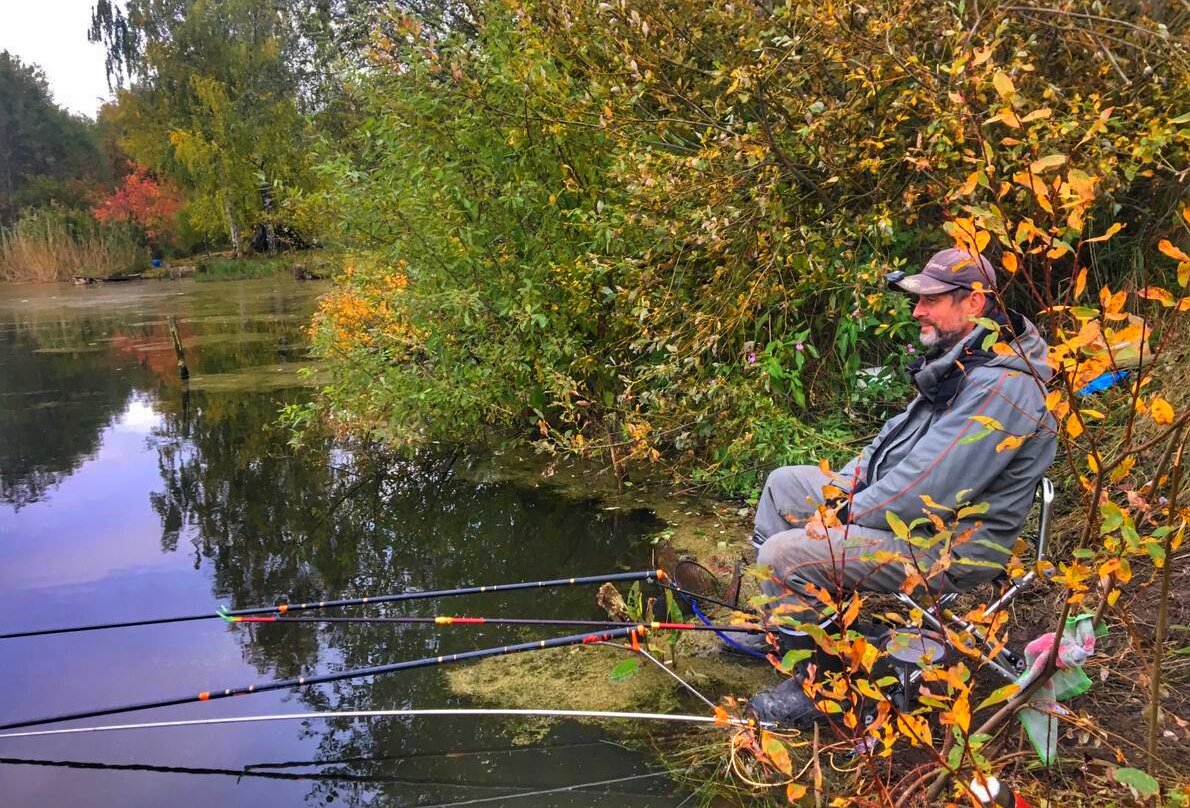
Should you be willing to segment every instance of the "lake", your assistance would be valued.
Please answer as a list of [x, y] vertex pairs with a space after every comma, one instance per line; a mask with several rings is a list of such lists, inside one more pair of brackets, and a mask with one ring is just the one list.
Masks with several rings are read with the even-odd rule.
[[[297, 451], [276, 419], [281, 406], [309, 401], [321, 377], [307, 356], [306, 324], [324, 284], [279, 279], [0, 287], [0, 632], [178, 615], [293, 601], [595, 574], [648, 567], [647, 537], [664, 525], [647, 511], [613, 510], [544, 485], [516, 484], [468, 468], [466, 458], [440, 455], [400, 460], [323, 438]], [[566, 720], [531, 732], [505, 718], [347, 719], [147, 730], [0, 741], [0, 785], [5, 806], [171, 806], [511, 804], [521, 806], [678, 805], [684, 798], [647, 755], [622, 747], [598, 727]], [[0, 640], [0, 723], [574, 633], [570, 630], [375, 624], [230, 625], [214, 619], [89, 633]], [[448, 688], [441, 667], [90, 720], [99, 724], [288, 712], [469, 706]], [[457, 614], [600, 618], [591, 589], [559, 588], [342, 611], [342, 615]], [[175, 317], [192, 378], [182, 385], [168, 331], [167, 318]], [[560, 790], [614, 779], [622, 782]]]

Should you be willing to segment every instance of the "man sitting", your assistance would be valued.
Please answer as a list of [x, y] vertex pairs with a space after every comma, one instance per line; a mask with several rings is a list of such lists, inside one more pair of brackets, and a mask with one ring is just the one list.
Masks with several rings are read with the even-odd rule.
[[[888, 421], [871, 444], [839, 472], [828, 475], [816, 466], [780, 467], [768, 477], [757, 508], [753, 540], [760, 565], [771, 567], [773, 574], [760, 588], [775, 599], [767, 608], [781, 607], [798, 620], [810, 620], [821, 603], [812, 593], [817, 586], [836, 598], [854, 590], [895, 592], [908, 577], [922, 574], [933, 592], [964, 591], [999, 576], [1025, 521], [1038, 483], [1056, 454], [1056, 424], [1046, 409], [1046, 384], [1053, 372], [1046, 362], [1047, 346], [1034, 325], [1016, 312], [1001, 310], [995, 297], [996, 273], [988, 259], [956, 248], [937, 252], [918, 275], [895, 274], [888, 279], [894, 287], [912, 296], [924, 353], [907, 368], [918, 394], [905, 411]], [[955, 538], [923, 550], [896, 537], [890, 529], [889, 513], [908, 525], [931, 508], [986, 504], [986, 511], [969, 514], [953, 525], [953, 514], [935, 509]], [[978, 323], [978, 317], [998, 324], [998, 336]], [[935, 564], [949, 551], [950, 563]], [[990, 427], [992, 433], [973, 439]]]

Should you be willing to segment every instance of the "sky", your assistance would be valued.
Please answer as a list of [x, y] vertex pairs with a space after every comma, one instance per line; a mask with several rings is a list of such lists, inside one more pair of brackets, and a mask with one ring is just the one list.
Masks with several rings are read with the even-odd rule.
[[106, 82], [103, 47], [98, 44], [89, 43], [86, 36], [94, 0], [0, 0], [0, 51], [6, 50], [20, 58], [22, 62], [37, 64], [42, 68], [56, 103], [72, 112], [94, 118], [100, 105], [111, 98]]

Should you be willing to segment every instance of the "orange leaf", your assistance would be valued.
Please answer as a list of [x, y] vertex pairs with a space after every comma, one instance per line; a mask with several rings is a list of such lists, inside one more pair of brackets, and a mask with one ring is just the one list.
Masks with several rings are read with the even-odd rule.
[[727, 711], [722, 706], [716, 706], [714, 709], [714, 714], [715, 724], [723, 726], [726, 726], [730, 724], [730, 717]]
[[1172, 423], [1174, 419], [1174, 411], [1170, 403], [1160, 396], [1155, 396], [1151, 402], [1151, 414], [1155, 422], [1161, 425], [1168, 425]]
[[1120, 223], [1115, 223], [1108, 228], [1104, 233], [1098, 236], [1084, 240], [1084, 243], [1102, 242], [1111, 238], [1118, 232], [1123, 229], [1124, 225]]
[[996, 451], [999, 452], [1018, 448], [1024, 443], [1024, 436], [1008, 435], [997, 444]]
[[1015, 253], [1009, 252], [1005, 252], [1002, 257], [1002, 262], [1004, 269], [1010, 273], [1015, 273], [1018, 271], [1019, 267], [1018, 259]]
[[1076, 439], [1082, 435], [1084, 431], [1083, 425], [1077, 413], [1072, 412], [1066, 422], [1066, 429], [1068, 436], [1072, 439]]
[[858, 617], [862, 603], [862, 599], [858, 595], [854, 595], [851, 600], [842, 618], [842, 624], [845, 628], [850, 626], [855, 620]]
[[1078, 299], [1083, 293], [1086, 287], [1087, 273], [1087, 268], [1081, 268], [1076, 278], [1074, 292], [1074, 299]]
[[786, 787], [786, 798], [789, 803], [793, 804], [800, 800], [807, 794], [807, 787], [797, 783], [789, 783]]
[[783, 773], [788, 776], [792, 775], [792, 761], [785, 745], [771, 733], [766, 730], [761, 731], [761, 749], [767, 755], [774, 766]]
[[1158, 244], [1159, 251], [1171, 258], [1180, 262], [1185, 262], [1190, 261], [1190, 256], [1187, 256], [1183, 251], [1176, 247], [1167, 239], [1162, 239]]
[[1174, 305], [1175, 301], [1171, 293], [1164, 289], [1159, 287], [1149, 286], [1137, 291], [1137, 295], [1142, 298], [1159, 301], [1164, 307], [1169, 307]]

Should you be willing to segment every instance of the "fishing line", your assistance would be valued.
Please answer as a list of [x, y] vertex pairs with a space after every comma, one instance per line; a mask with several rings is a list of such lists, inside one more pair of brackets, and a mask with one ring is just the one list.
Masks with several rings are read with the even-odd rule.
[[0, 740], [20, 738], [56, 736], [109, 732], [201, 726], [251, 724], [281, 721], [350, 718], [447, 716], [491, 717], [496, 716], [578, 718], [589, 718], [635, 720], [651, 720], [680, 723], [708, 724], [728, 728], [776, 728], [775, 723], [730, 717], [724, 719], [711, 716], [680, 714], [581, 710], [516, 708], [408, 708], [402, 709], [290, 713], [286, 714], [224, 717], [136, 723], [0, 733]]
[[611, 785], [661, 776], [668, 774], [668, 770], [659, 770], [652, 772], [605, 780], [541, 790], [524, 792], [501, 796], [478, 798], [446, 803], [437, 803], [419, 808], [457, 808], [461, 806], [473, 805], [501, 800], [507, 800], [548, 795]]
[[578, 619], [483, 617], [451, 616], [313, 617], [286, 618], [277, 616], [248, 617], [227, 616], [228, 623], [307, 624], [355, 624], [386, 623], [390, 624], [481, 625], [571, 626], [594, 628], [626, 628], [642, 626], [649, 630], [666, 631], [716, 631], [738, 633], [764, 633], [768, 629], [753, 625], [724, 625], [665, 622], [606, 621]]
[[475, 594], [624, 581], [655, 581], [662, 584], [668, 576], [662, 569], [640, 571], [561, 579], [474, 586], [419, 592], [408, 592], [384, 595], [298, 603], [285, 603], [232, 610], [228, 610], [221, 606], [216, 612], [180, 616], [19, 631], [0, 634], [0, 640], [141, 626], [154, 625], [243, 616], [282, 614], [295, 611], [431, 599]]
[[704, 627], [713, 631], [719, 638], [723, 642], [742, 653], [761, 659], [768, 659], [768, 655], [747, 647], [733, 639], [713, 625], [709, 619], [702, 611], [695, 600], [692, 599], [687, 601], [695, 615], [704, 623]]
[[515, 653], [593, 643], [623, 638], [632, 638], [634, 645], [646, 630], [642, 625], [634, 628], [620, 628], [594, 633], [576, 634], [556, 638], [429, 657], [383, 665], [339, 671], [334, 673], [308, 676], [216, 690], [208, 690], [193, 694], [164, 699], [68, 713], [0, 724], [0, 730], [5, 730], [191, 703], [211, 701], [231, 697], [353, 679], [462, 661], [487, 658]]

